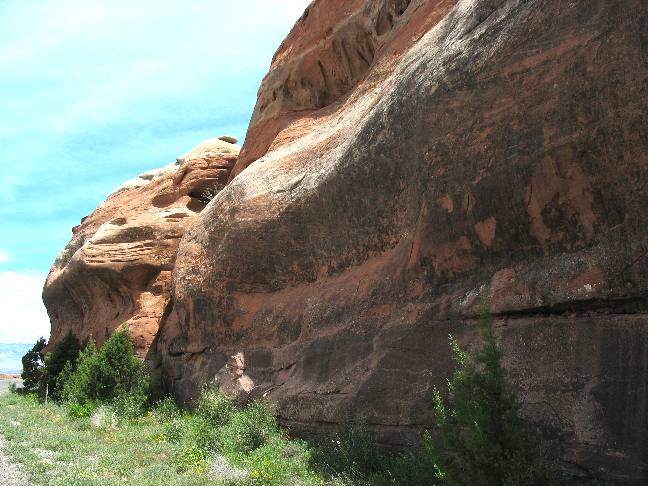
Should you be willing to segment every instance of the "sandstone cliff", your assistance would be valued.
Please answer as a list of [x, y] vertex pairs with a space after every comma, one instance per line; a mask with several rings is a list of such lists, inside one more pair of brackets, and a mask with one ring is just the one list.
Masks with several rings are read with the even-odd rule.
[[239, 146], [216, 139], [207, 141], [178, 159], [177, 163], [146, 173], [125, 183], [112, 194], [96, 210], [73, 229], [73, 237], [57, 258], [46, 281], [43, 297], [52, 323], [51, 345], [71, 330], [83, 341], [91, 336], [101, 344], [118, 327], [127, 322], [134, 338], [138, 354], [145, 356], [158, 331], [159, 322], [170, 299], [171, 277], [179, 242], [192, 220], [204, 208], [210, 196], [225, 185], [239, 152]]
[[[123, 265], [121, 259], [141, 259], [139, 249], [117, 241], [120, 257], [93, 260], [94, 242], [77, 250], [89, 234], [112, 245], [99, 226], [119, 216], [101, 208], [82, 227], [68, 251], [57, 261], [44, 293], [57, 337], [73, 322], [77, 331], [86, 334], [96, 311], [110, 317], [103, 330], [137, 314], [156, 279], [164, 279], [163, 292], [146, 343], [160, 326], [152, 349], [160, 358], [158, 372], [176, 396], [189, 401], [203, 383], [224, 378], [225, 365], [236, 354], [237, 376], [245, 376], [246, 387], [279, 403], [283, 423], [306, 436], [328, 432], [345, 414], [362, 415], [384, 443], [408, 440], [431, 421], [429, 401], [432, 387], [443, 383], [450, 370], [447, 335], [452, 332], [462, 343], [474, 343], [479, 303], [489, 297], [514, 381], [520, 386], [526, 413], [563, 429], [569, 441], [568, 461], [595, 475], [639, 480], [648, 477], [648, 304], [648, 230], [643, 222], [648, 200], [648, 6], [643, 0], [571, 2], [559, 0], [315, 0], [279, 49], [262, 87], [243, 149], [225, 187], [203, 211], [172, 232], [183, 237], [156, 237], [156, 243], [172, 241], [166, 263]], [[123, 207], [125, 215], [150, 213]], [[173, 290], [169, 299], [169, 274], [173, 266]], [[133, 231], [151, 224], [133, 222]], [[90, 274], [98, 283], [84, 283]]]

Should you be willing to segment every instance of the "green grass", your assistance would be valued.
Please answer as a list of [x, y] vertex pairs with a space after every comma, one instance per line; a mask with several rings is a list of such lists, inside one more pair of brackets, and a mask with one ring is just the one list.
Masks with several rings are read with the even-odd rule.
[[269, 414], [264, 413], [259, 403], [240, 410], [233, 407], [219, 425], [214, 426], [208, 415], [179, 410], [169, 401], [135, 419], [119, 418], [109, 406], [100, 407], [90, 417], [80, 417], [66, 406], [54, 403], [42, 404], [30, 396], [11, 394], [0, 397], [0, 431], [7, 440], [6, 453], [22, 466], [36, 485], [200, 485], [204, 484], [307, 485], [330, 484], [310, 468], [311, 450], [304, 442], [289, 439]]
[[[0, 432], [7, 440], [6, 453], [21, 464], [36, 485], [197, 485], [208, 484], [272, 486], [386, 486], [479, 484], [585, 484], [578, 478], [571, 478], [558, 470], [558, 455], [539, 460], [542, 451], [549, 450], [549, 443], [518, 415], [518, 401], [502, 367], [489, 313], [484, 311], [484, 346], [475, 356], [464, 353], [451, 338], [451, 346], [458, 366], [449, 384], [453, 397], [449, 410], [437, 391], [434, 402], [439, 436], [435, 438], [426, 433], [417, 447], [393, 456], [381, 451], [366, 424], [344, 420], [334, 437], [316, 446], [288, 437], [267, 402], [252, 401], [242, 406], [213, 388], [204, 388], [194, 410], [180, 409], [171, 398], [149, 406], [151, 388], [142, 363], [133, 354], [133, 345], [127, 330], [115, 333], [98, 351], [91, 341], [73, 365], [68, 362], [56, 379], [59, 403], [40, 404], [37, 393], [0, 395]], [[36, 375], [51, 376], [38, 367]], [[38, 382], [33, 389], [44, 390]], [[45, 356], [46, 365], [54, 362]]]
[[[336, 436], [318, 447], [288, 437], [265, 404], [254, 401], [241, 409], [216, 391], [205, 391], [200, 405], [194, 410], [182, 410], [170, 399], [163, 400], [150, 410], [130, 419], [118, 415], [119, 407], [104, 405], [80, 409], [76, 406], [51, 403], [44, 405], [33, 395], [11, 394], [0, 396], [0, 431], [7, 440], [6, 453], [16, 462], [21, 463], [35, 485], [202, 485], [335, 486], [399, 486], [444, 484], [435, 477], [435, 464], [424, 450], [416, 449], [404, 454], [388, 456], [380, 452], [364, 425], [351, 422], [343, 423]], [[556, 484], [614, 484], [571, 480], [567, 477]]]
[[68, 417], [67, 408], [51, 403], [45, 406], [30, 397], [10, 394], [0, 397], [0, 429], [8, 443], [6, 451], [15, 461], [21, 463], [35, 484], [50, 485], [115, 485], [130, 484], [153, 485], [196, 485], [209, 483], [207, 476], [190, 469], [184, 470], [174, 465], [174, 448], [172, 443], [158, 439], [162, 426], [151, 416], [123, 424], [113, 428], [111, 424], [91, 424], [91, 417], [79, 418]]

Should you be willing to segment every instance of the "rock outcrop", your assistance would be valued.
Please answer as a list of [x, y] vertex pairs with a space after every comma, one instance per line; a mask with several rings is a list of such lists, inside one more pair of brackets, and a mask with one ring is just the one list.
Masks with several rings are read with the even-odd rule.
[[238, 352], [245, 356], [245, 373], [254, 382], [257, 392], [279, 402], [284, 423], [304, 435], [325, 433], [346, 414], [361, 414], [385, 443], [399, 441], [430, 423], [430, 391], [450, 374], [447, 333], [473, 343], [480, 302], [489, 297], [513, 378], [520, 387], [528, 413], [558, 425], [569, 437], [569, 460], [595, 475], [645, 477], [648, 446], [647, 418], [648, 378], [648, 232], [642, 223], [648, 198], [648, 84], [648, 6], [642, 1], [352, 1], [319, 0], [311, 5], [279, 50], [264, 83], [233, 179], [192, 225], [179, 247], [172, 307], [162, 325], [158, 345], [168, 383], [178, 396], [188, 399]]
[[270, 71], [263, 81], [243, 149], [231, 177], [236, 176], [252, 162], [265, 154], [268, 150], [295, 140], [312, 130], [316, 124], [328, 122], [327, 111], [322, 109], [351, 94], [370, 90], [393, 69], [405, 50], [411, 46], [440, 21], [454, 5], [455, 0], [418, 1], [406, 0], [316, 0], [309, 6], [274, 56]]
[[52, 324], [51, 346], [71, 329], [83, 342], [91, 336], [100, 344], [119, 326], [128, 324], [139, 354], [146, 356], [157, 334], [159, 323], [169, 302], [172, 272], [180, 239], [195, 218], [213, 195], [225, 185], [241, 148], [234, 144], [215, 139], [204, 142], [173, 164], [160, 169], [147, 172], [121, 186], [89, 216], [73, 229], [73, 238], [56, 260], [47, 279], [43, 296]]
[[[278, 51], [262, 87], [242, 152], [224, 188], [202, 212], [172, 233], [183, 237], [156, 237], [175, 259], [171, 300], [168, 294], [172, 257], [162, 264], [122, 265], [121, 259], [139, 259], [140, 249], [119, 242], [113, 258], [93, 256], [112, 240], [117, 214], [101, 208], [78, 230], [71, 248], [58, 259], [45, 292], [56, 336], [73, 322], [78, 332], [88, 334], [97, 313], [109, 317], [100, 332], [134, 316], [140, 297], [161, 278], [166, 311], [155, 315], [147, 337], [160, 326], [153, 349], [160, 358], [158, 373], [179, 399], [191, 400], [204, 382], [226, 382], [234, 391], [265, 396], [278, 403], [282, 421], [296, 433], [312, 436], [329, 432], [345, 415], [362, 415], [383, 443], [404, 444], [431, 423], [430, 397], [433, 386], [442, 386], [452, 367], [446, 337], [451, 332], [465, 345], [474, 345], [481, 301], [489, 298], [512, 377], [520, 389], [527, 414], [561, 428], [568, 442], [567, 459], [585, 475], [641, 481], [648, 478], [648, 229], [643, 223], [648, 202], [648, 6], [643, 0], [348, 0], [314, 0]], [[133, 221], [132, 234], [151, 226], [148, 205], [142, 205], [142, 223]], [[149, 194], [171, 206], [176, 199], [158, 190]], [[127, 241], [149, 242], [152, 238], [136, 236]]]

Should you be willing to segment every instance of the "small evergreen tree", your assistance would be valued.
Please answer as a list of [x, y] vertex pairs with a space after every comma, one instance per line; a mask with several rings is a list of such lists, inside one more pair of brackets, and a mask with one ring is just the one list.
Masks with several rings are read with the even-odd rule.
[[53, 398], [57, 398], [59, 394], [61, 386], [59, 382], [59, 376], [67, 365], [74, 368], [75, 364], [80, 352], [80, 344], [76, 336], [70, 330], [56, 345], [53, 351], [45, 356], [45, 363], [44, 372], [40, 383], [41, 395], [45, 394], [45, 389], [49, 388], [49, 393]]
[[76, 370], [69, 367], [62, 372], [61, 381], [63, 388], [62, 395], [65, 400], [78, 403], [97, 402], [129, 402], [128, 407], [141, 406], [148, 399], [149, 385], [148, 373], [143, 362], [135, 356], [133, 343], [127, 330], [116, 331], [97, 351], [94, 341], [90, 340], [86, 347], [80, 354], [76, 364]]
[[92, 376], [91, 370], [95, 366], [97, 351], [95, 340], [91, 337], [85, 347], [79, 354], [74, 367], [71, 363], [66, 366], [59, 377], [59, 381], [61, 388], [61, 398], [66, 401], [81, 403], [86, 403], [92, 400], [89, 395], [90, 383]]
[[539, 432], [521, 417], [519, 400], [514, 389], [508, 381], [502, 362], [503, 353], [497, 344], [490, 313], [485, 307], [481, 316], [481, 333], [484, 345], [474, 356], [462, 350], [455, 339], [450, 335], [450, 344], [457, 367], [448, 385], [452, 408], [448, 410], [437, 388], [434, 392], [435, 415], [440, 436], [440, 444], [435, 444], [430, 435], [426, 435], [425, 448], [436, 465], [436, 478], [441, 484], [498, 486], [505, 485], [538, 485], [551, 484], [551, 473]]
[[148, 375], [143, 362], [135, 356], [133, 343], [128, 330], [121, 330], [114, 333], [103, 345], [97, 353], [95, 366], [91, 370], [90, 395], [100, 401], [109, 401], [116, 397], [125, 393], [130, 393], [142, 387]]
[[36, 342], [30, 351], [27, 352], [22, 358], [22, 365], [23, 369], [21, 375], [25, 391], [34, 391], [38, 389], [42, 378], [44, 365], [44, 359], [43, 350], [46, 345], [45, 339], [41, 336]]

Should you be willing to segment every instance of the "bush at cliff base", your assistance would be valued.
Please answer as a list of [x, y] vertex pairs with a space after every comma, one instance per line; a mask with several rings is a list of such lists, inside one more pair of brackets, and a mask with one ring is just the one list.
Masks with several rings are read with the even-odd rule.
[[24, 389], [26, 392], [37, 390], [42, 379], [44, 363], [44, 357], [43, 350], [47, 344], [45, 340], [42, 336], [27, 353], [22, 358], [22, 363], [23, 369], [21, 375], [23, 382]]
[[149, 386], [148, 373], [143, 362], [135, 356], [133, 343], [127, 330], [116, 331], [97, 351], [95, 342], [91, 339], [85, 348], [79, 355], [75, 367], [70, 363], [65, 367], [59, 379], [62, 384], [61, 398], [68, 402], [77, 404], [98, 403], [110, 403], [126, 415], [135, 415], [140, 412], [148, 398]]
[[523, 485], [528, 486], [554, 484], [554, 458], [547, 452], [550, 442], [544, 440], [544, 434], [521, 416], [519, 401], [502, 365], [502, 352], [497, 345], [490, 313], [484, 310], [481, 320], [483, 346], [474, 356], [462, 350], [454, 338], [450, 337], [450, 346], [457, 366], [448, 384], [450, 399], [449, 405], [445, 404], [439, 391], [435, 389], [433, 400], [438, 435], [425, 434], [421, 449], [395, 456], [387, 456], [382, 453], [363, 422], [344, 422], [333, 439], [314, 451], [313, 466], [327, 477], [341, 480], [345, 484], [380, 486], [387, 485], [437, 485], [486, 486]]
[[59, 378], [66, 366], [74, 366], [79, 355], [81, 346], [76, 336], [70, 330], [56, 345], [51, 353], [46, 353], [44, 361], [44, 366], [42, 370], [42, 375], [39, 384], [39, 392], [42, 398], [47, 394], [54, 399], [58, 398], [62, 387]]
[[435, 413], [440, 440], [438, 444], [427, 434], [424, 442], [427, 457], [434, 466], [435, 475], [442, 484], [455, 485], [538, 485], [551, 484], [551, 462], [542, 435], [535, 427], [522, 418], [520, 411], [520, 403], [502, 365], [502, 351], [497, 345], [490, 313], [484, 309], [481, 320], [483, 347], [474, 356], [462, 350], [451, 335], [450, 344], [457, 367], [448, 384], [448, 391], [452, 398], [450, 409], [446, 407], [439, 391], [435, 388], [434, 397]]
[[29, 392], [37, 391], [42, 400], [47, 396], [54, 399], [58, 398], [62, 387], [59, 378], [61, 374], [66, 367], [73, 369], [80, 352], [80, 343], [74, 334], [70, 330], [56, 345], [51, 353], [43, 353], [47, 343], [42, 337], [35, 343], [34, 347], [23, 356], [22, 361], [23, 367], [22, 376], [24, 383], [24, 391]]

